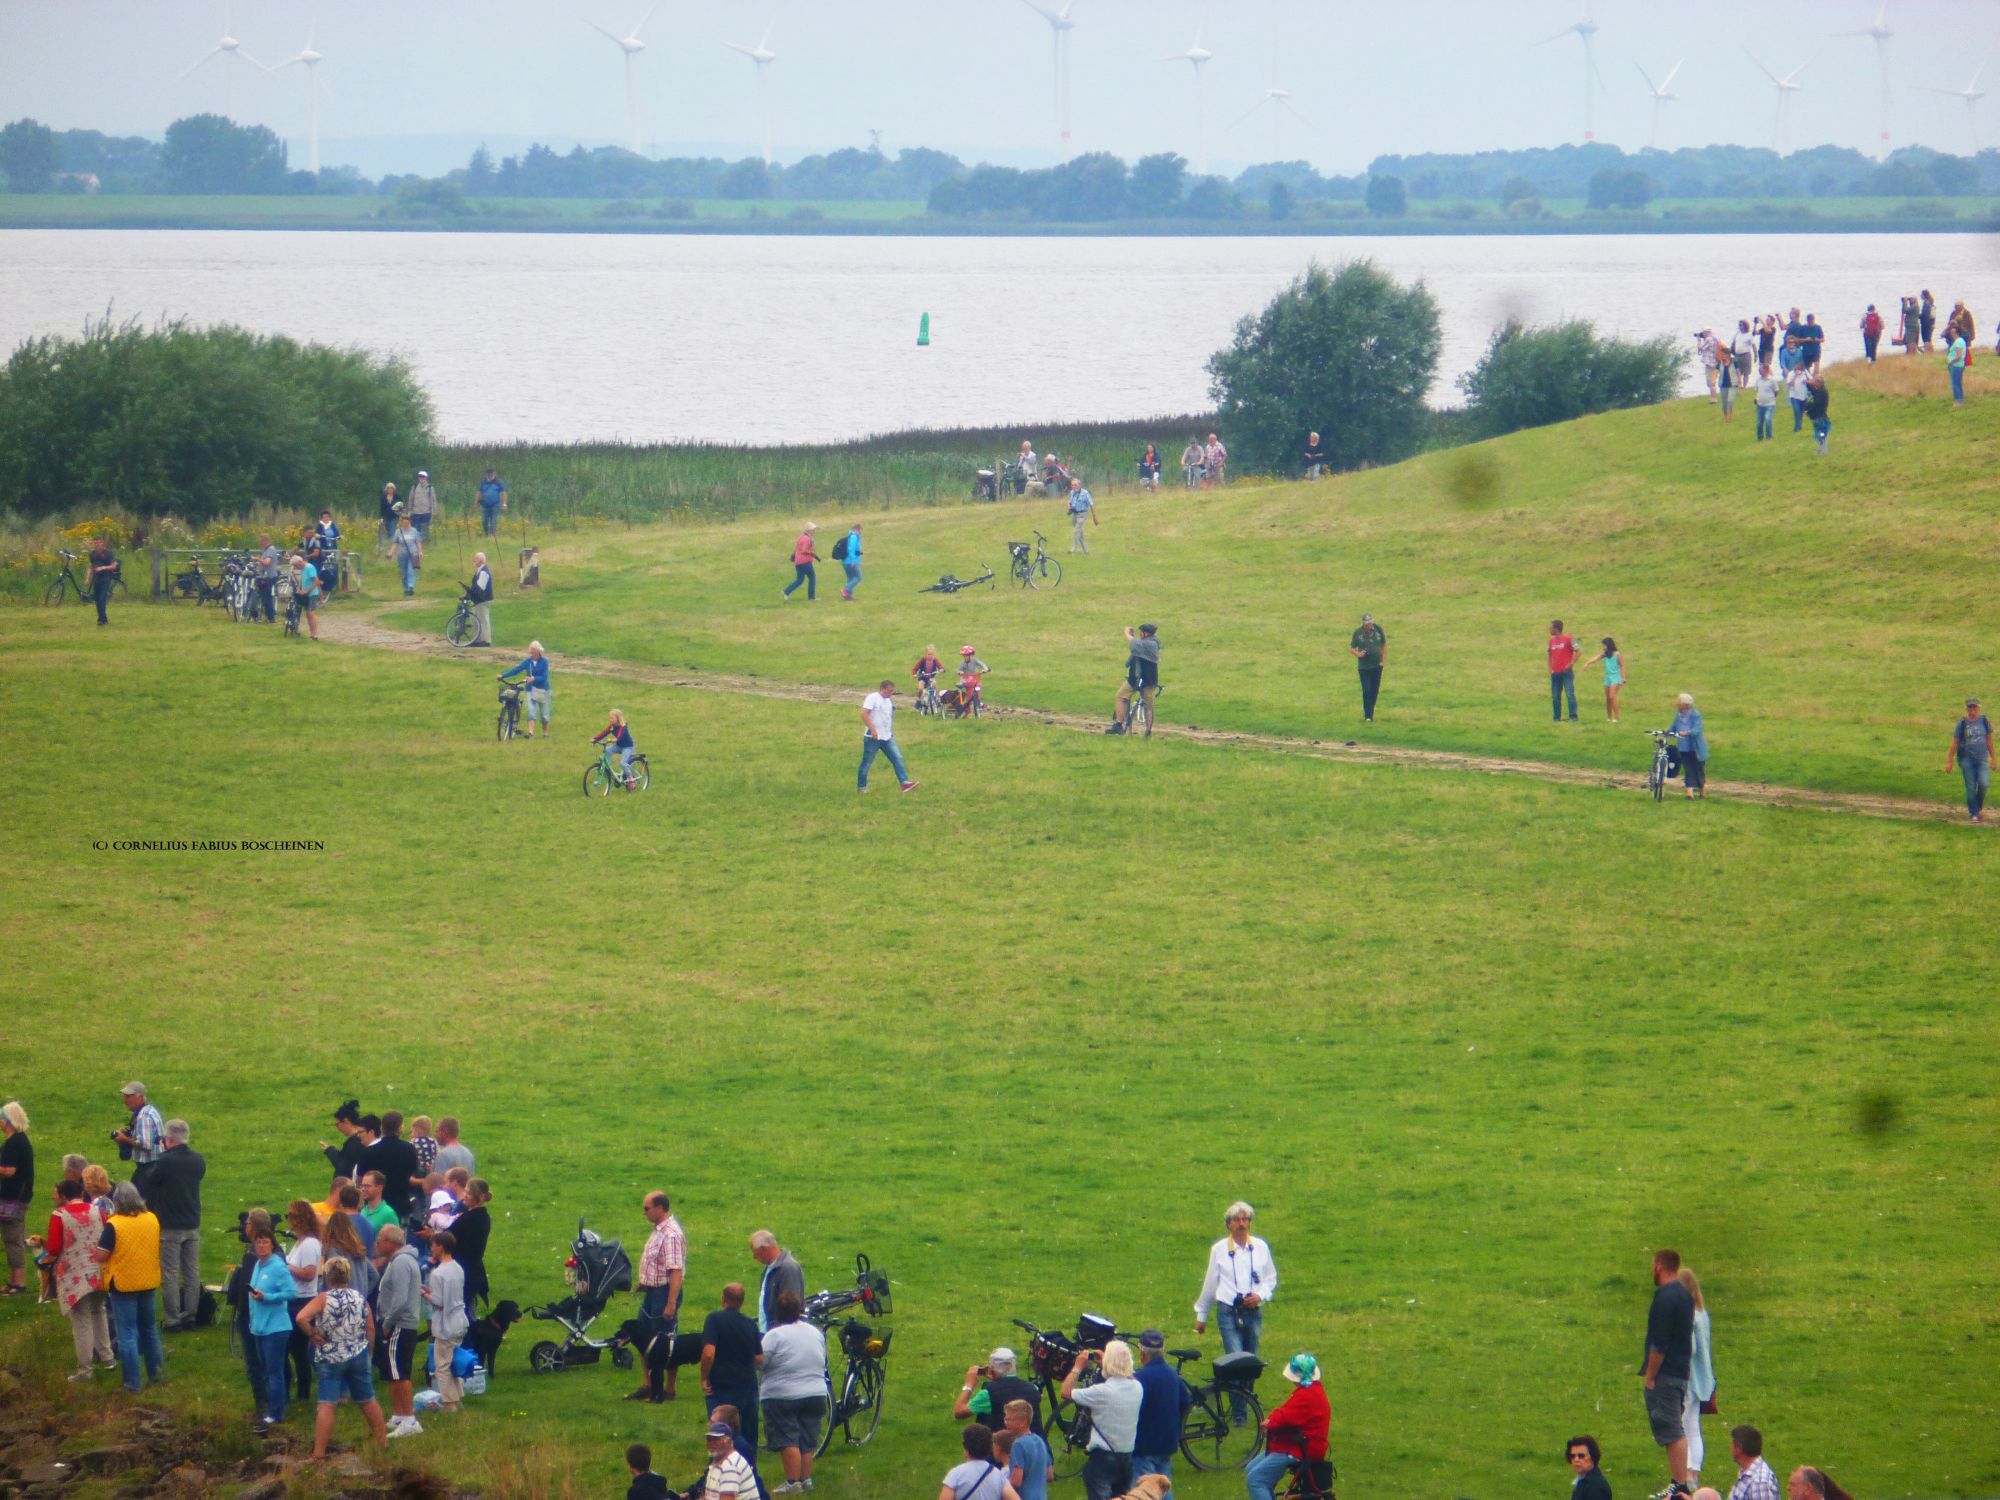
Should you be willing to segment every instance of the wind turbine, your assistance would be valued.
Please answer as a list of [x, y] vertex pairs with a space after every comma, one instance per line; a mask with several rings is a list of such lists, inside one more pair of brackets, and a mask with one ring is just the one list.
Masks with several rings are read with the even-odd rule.
[[1278, 57], [1274, 54], [1271, 86], [1264, 90], [1255, 104], [1231, 124], [1229, 129], [1234, 130], [1266, 108], [1271, 110], [1273, 129], [1273, 161], [1285, 161], [1283, 139], [1284, 116], [1288, 113], [1311, 130], [1318, 128], [1291, 103], [1290, 91], [1280, 86]]
[[1810, 59], [1782, 77], [1775, 73], [1753, 54], [1745, 53], [1771, 81], [1777, 92], [1777, 107], [1774, 128], [1774, 148], [1781, 157], [1790, 153], [1789, 116], [1792, 97], [1803, 89], [1797, 81], [1798, 77], [1814, 59]]
[[1882, 0], [1877, 17], [1873, 24], [1861, 29], [1835, 34], [1844, 37], [1870, 37], [1874, 43], [1878, 62], [1879, 84], [1879, 143], [1882, 154], [1887, 156], [1890, 139], [1890, 104], [1889, 43], [1895, 32], [1885, 24], [1888, 0]]
[[755, 65], [759, 97], [763, 160], [766, 167], [770, 165], [772, 156], [770, 116], [766, 67], [777, 60], [777, 54], [769, 50], [768, 45], [775, 22], [774, 16], [757, 44], [753, 47], [735, 43], [724, 43], [727, 47], [751, 59]]
[[174, 82], [182, 81], [214, 58], [221, 56], [225, 70], [225, 116], [233, 122], [235, 118], [235, 70], [231, 65], [234, 59], [261, 70], [263, 66], [242, 49], [240, 41], [232, 34], [230, 0], [224, 0], [225, 16], [223, 33], [217, 44], [194, 63], [175, 77]]
[[1187, 61], [1193, 66], [1197, 97], [1198, 134], [1196, 170], [1197, 175], [1207, 175], [1207, 152], [1208, 120], [1207, 94], [1202, 71], [1204, 65], [1213, 59], [1214, 53], [1204, 46], [1205, 19], [1198, 27], [1196, 37], [1192, 45], [1185, 51], [1169, 55], [1162, 60], [1170, 62]]
[[1584, 139], [1587, 143], [1595, 140], [1594, 123], [1594, 87], [1605, 87], [1594, 59], [1594, 37], [1600, 29], [1591, 16], [1590, 0], [1580, 0], [1579, 19], [1536, 45], [1547, 46], [1573, 34], [1583, 43], [1584, 73]]
[[1067, 163], [1070, 153], [1069, 105], [1070, 99], [1069, 35], [1075, 24], [1070, 15], [1077, 0], [1066, 0], [1057, 10], [1039, 0], [1022, 1], [1043, 18], [1051, 28], [1052, 38], [1053, 86], [1059, 133], [1061, 161]]
[[631, 150], [635, 155], [640, 154], [640, 115], [634, 66], [637, 56], [645, 50], [646, 43], [640, 40], [639, 33], [657, 7], [657, 3], [648, 9], [628, 35], [622, 38], [594, 22], [585, 22], [616, 44], [623, 51], [628, 102], [631, 124]]
[[1685, 61], [1684, 57], [1675, 63], [1659, 84], [1655, 85], [1641, 65], [1635, 64], [1646, 84], [1648, 93], [1652, 101], [1652, 112], [1649, 145], [1649, 149], [1658, 149], [1658, 141], [1661, 105], [1668, 102], [1677, 102], [1680, 96], [1672, 92], [1672, 84]]
[[316, 17], [309, 26], [308, 36], [304, 49], [298, 54], [265, 70], [273, 73], [294, 65], [303, 65], [307, 71], [310, 102], [310, 129], [308, 145], [309, 169], [316, 176], [320, 169], [319, 137], [322, 85], [317, 73], [317, 66], [324, 60], [323, 55], [315, 49]]
[[1926, 91], [1961, 99], [1965, 102], [1973, 155], [1979, 154], [1979, 134], [1977, 126], [1977, 105], [1985, 96], [1985, 92], [1977, 87], [1985, 69], [1983, 62], [1964, 89], [1950, 89], [1924, 86]]

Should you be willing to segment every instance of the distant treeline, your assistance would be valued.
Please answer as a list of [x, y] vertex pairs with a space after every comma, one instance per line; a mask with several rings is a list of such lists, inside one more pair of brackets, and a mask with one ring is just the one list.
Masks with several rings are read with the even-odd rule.
[[1322, 175], [1303, 161], [1263, 163], [1231, 177], [1197, 175], [1174, 153], [1151, 154], [1130, 165], [1110, 153], [1090, 153], [1057, 167], [1027, 170], [964, 162], [947, 153], [917, 147], [890, 154], [849, 148], [769, 167], [758, 158], [647, 158], [614, 146], [558, 152], [542, 145], [497, 160], [483, 147], [462, 167], [437, 178], [395, 174], [373, 182], [346, 168], [307, 173], [290, 168], [284, 143], [269, 129], [205, 114], [173, 122], [160, 142], [83, 130], [56, 131], [27, 119], [0, 128], [0, 173], [12, 192], [246, 194], [373, 193], [441, 208], [480, 198], [699, 199], [924, 202], [936, 216], [1085, 223], [1121, 219], [1329, 216], [1402, 213], [1413, 203], [1491, 204], [1518, 217], [1533, 217], [1544, 200], [1584, 200], [1592, 209], [1637, 209], [1657, 198], [1734, 201], [1863, 197], [1910, 199], [2000, 192], [2000, 150], [1989, 148], [1969, 158], [1910, 146], [1879, 162], [1853, 149], [1821, 146], [1780, 157], [1772, 150], [1724, 145], [1631, 153], [1603, 144], [1455, 155], [1382, 156], [1356, 176]]

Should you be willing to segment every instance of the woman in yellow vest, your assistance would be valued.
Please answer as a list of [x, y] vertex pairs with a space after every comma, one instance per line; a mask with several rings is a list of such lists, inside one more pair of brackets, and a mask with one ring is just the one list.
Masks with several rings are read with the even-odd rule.
[[147, 1378], [158, 1382], [164, 1362], [157, 1318], [157, 1293], [161, 1284], [160, 1227], [156, 1216], [148, 1210], [136, 1186], [129, 1181], [118, 1185], [113, 1194], [114, 1213], [105, 1225], [94, 1258], [99, 1264], [101, 1284], [108, 1295], [116, 1346], [125, 1388], [136, 1393], [141, 1389], [141, 1362]]

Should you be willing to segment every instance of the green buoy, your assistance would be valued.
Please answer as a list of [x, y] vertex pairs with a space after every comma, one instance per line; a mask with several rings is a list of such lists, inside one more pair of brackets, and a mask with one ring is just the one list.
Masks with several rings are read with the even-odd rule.
[[921, 315], [917, 341], [918, 347], [927, 347], [930, 343], [930, 318], [927, 311]]

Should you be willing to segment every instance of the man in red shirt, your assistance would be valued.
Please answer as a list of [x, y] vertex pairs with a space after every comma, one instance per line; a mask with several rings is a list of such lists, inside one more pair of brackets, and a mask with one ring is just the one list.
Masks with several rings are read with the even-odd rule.
[[1330, 1407], [1314, 1356], [1301, 1352], [1289, 1361], [1281, 1373], [1298, 1388], [1265, 1417], [1266, 1451], [1250, 1464], [1244, 1476], [1250, 1500], [1275, 1500], [1276, 1487], [1298, 1463], [1321, 1463], [1326, 1459], [1331, 1418]]
[[1572, 637], [1564, 632], [1563, 622], [1558, 619], [1551, 622], [1548, 646], [1548, 659], [1551, 682], [1552, 709], [1555, 722], [1562, 722], [1565, 694], [1567, 698], [1568, 717], [1571, 722], [1577, 722], [1577, 707], [1574, 684], [1574, 665], [1577, 648]]

